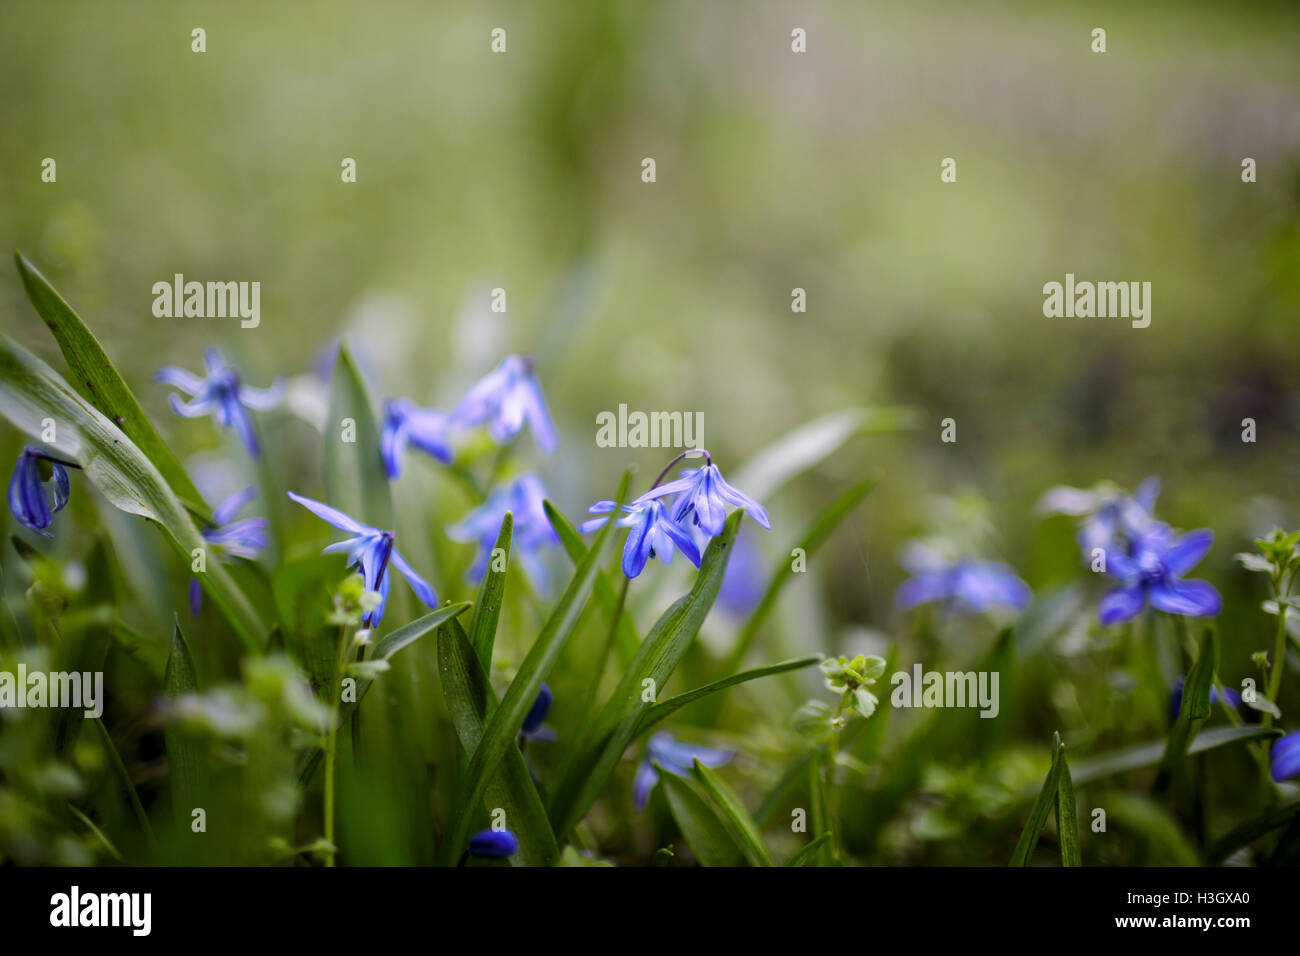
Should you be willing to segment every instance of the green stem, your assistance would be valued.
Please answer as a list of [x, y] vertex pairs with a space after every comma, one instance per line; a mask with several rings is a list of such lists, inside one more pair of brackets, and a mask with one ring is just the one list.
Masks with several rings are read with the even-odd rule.
[[832, 731], [831, 738], [827, 747], [827, 755], [825, 777], [828, 824], [830, 829], [832, 852], [835, 859], [838, 863], [843, 860], [842, 834], [839, 821], [840, 815], [839, 793], [836, 785], [838, 753], [841, 733], [839, 723], [843, 713], [843, 699], [842, 697], [831, 720]]
[[348, 628], [340, 627], [340, 636], [336, 658], [336, 670], [331, 692], [330, 719], [325, 749], [324, 792], [324, 838], [329, 847], [323, 851], [326, 867], [335, 867], [336, 850], [334, 840], [335, 794], [335, 770], [342, 680], [346, 653]]
[[[1278, 608], [1278, 622], [1273, 656], [1267, 686], [1267, 700], [1276, 706], [1283, 673], [1287, 641], [1287, 605], [1283, 603], [1289, 589], [1284, 580], [1284, 574], [1279, 574], [1274, 581], [1274, 593]], [[1262, 725], [1268, 727], [1272, 725], [1273, 715], [1266, 712], [1262, 716]]]

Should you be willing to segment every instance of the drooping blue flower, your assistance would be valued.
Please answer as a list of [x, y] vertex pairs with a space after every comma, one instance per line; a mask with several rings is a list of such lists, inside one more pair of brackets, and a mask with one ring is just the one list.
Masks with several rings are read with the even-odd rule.
[[499, 366], [469, 389], [451, 415], [455, 424], [471, 427], [486, 423], [493, 439], [501, 445], [509, 441], [527, 424], [531, 427], [539, 447], [548, 454], [556, 446], [556, 437], [539, 384], [535, 378], [532, 360], [526, 357], [512, 355], [506, 357]]
[[[40, 449], [27, 445], [20, 453], [8, 489], [8, 505], [16, 520], [31, 531], [48, 538], [54, 537], [47, 529], [52, 524], [53, 516], [68, 503], [70, 492], [70, 483], [66, 467], [80, 468], [77, 464], [52, 457]], [[47, 490], [44, 485], [47, 481], [51, 484]]]
[[[248, 518], [234, 521], [235, 515], [257, 495], [256, 487], [248, 487], [228, 497], [214, 510], [212, 523], [201, 530], [201, 535], [213, 548], [215, 556], [220, 560], [227, 557], [255, 560], [259, 551], [268, 545], [268, 523], [266, 518]], [[189, 587], [189, 603], [193, 615], [198, 616], [201, 610], [202, 592], [197, 578], [192, 578]]]
[[531, 735], [541, 727], [550, 711], [553, 701], [553, 696], [548, 686], [543, 682], [538, 695], [523, 722], [521, 728], [522, 733]]
[[905, 611], [924, 603], [943, 602], [949, 612], [962, 614], [983, 612], [996, 604], [1022, 610], [1032, 601], [1032, 592], [1011, 567], [1003, 563], [973, 559], [947, 560], [933, 550], [920, 546], [912, 546], [903, 554], [902, 565], [913, 574], [898, 589], [895, 595], [896, 606]]
[[444, 464], [451, 463], [453, 454], [449, 438], [450, 417], [435, 410], [421, 408], [406, 400], [388, 400], [384, 408], [381, 442], [381, 452], [388, 476], [395, 479], [400, 474], [401, 458], [408, 444], [420, 449]]
[[1154, 524], [1154, 505], [1160, 490], [1160, 480], [1153, 476], [1143, 481], [1132, 497], [1122, 489], [1107, 483], [1090, 490], [1059, 486], [1048, 491], [1039, 501], [1039, 509], [1047, 513], [1065, 514], [1085, 518], [1079, 529], [1078, 539], [1085, 560], [1091, 561], [1094, 550], [1099, 548], [1107, 552], [1116, 547], [1122, 547]]
[[1178, 536], [1166, 524], [1156, 523], [1133, 538], [1126, 549], [1114, 549], [1106, 552], [1106, 574], [1122, 582], [1104, 595], [1099, 605], [1099, 619], [1102, 625], [1107, 626], [1131, 620], [1149, 603], [1153, 608], [1173, 614], [1192, 616], [1214, 616], [1221, 609], [1221, 599], [1216, 589], [1206, 581], [1182, 579], [1207, 553], [1213, 541], [1213, 531], [1203, 529]]
[[[624, 547], [622, 565], [624, 573], [629, 579], [637, 577], [643, 570], [648, 559], [658, 557], [666, 564], [671, 564], [676, 550], [680, 549], [687, 559], [698, 568], [701, 560], [699, 549], [688, 531], [670, 517], [664, 503], [659, 499], [642, 497], [621, 508], [626, 514], [616, 519], [617, 526], [630, 528]], [[584, 534], [603, 526], [617, 505], [614, 501], [602, 500], [595, 503], [588, 509], [589, 513], [605, 516], [588, 520], [579, 527]]]
[[633, 797], [636, 811], [643, 810], [653, 788], [659, 779], [656, 764], [662, 769], [680, 776], [689, 775], [697, 758], [704, 766], [715, 767], [729, 762], [735, 756], [731, 751], [694, 745], [678, 741], [665, 732], [658, 732], [651, 737], [647, 744], [645, 754], [636, 771], [633, 786]]
[[210, 348], [205, 351], [206, 378], [177, 367], [165, 367], [155, 374], [155, 382], [173, 386], [188, 394], [189, 398], [184, 402], [174, 393], [170, 398], [171, 407], [179, 415], [189, 418], [213, 415], [222, 426], [233, 427], [254, 458], [260, 456], [260, 447], [248, 409], [261, 410], [270, 409], [279, 403], [284, 388], [279, 380], [269, 389], [258, 389], [242, 384], [237, 370], [226, 363], [217, 348]]
[[497, 830], [489, 828], [479, 832], [470, 838], [468, 846], [468, 853], [473, 856], [488, 858], [507, 858], [519, 851], [519, 842], [513, 832], [507, 829]]
[[711, 537], [719, 535], [722, 531], [727, 517], [727, 505], [743, 508], [762, 528], [770, 529], [771, 525], [765, 510], [759, 503], [732, 486], [723, 478], [717, 465], [710, 461], [702, 467], [683, 470], [679, 479], [654, 488], [636, 501], [677, 495], [672, 510], [672, 519], [681, 524], [688, 516]]
[[539, 478], [530, 472], [520, 476], [510, 484], [493, 489], [484, 504], [467, 514], [464, 519], [446, 530], [452, 540], [478, 543], [478, 552], [469, 572], [470, 580], [478, 582], [485, 573], [506, 512], [512, 513], [511, 554], [516, 556], [538, 590], [544, 593], [549, 589], [549, 574], [541, 552], [544, 548], [558, 545], [559, 539], [545, 514], [546, 490]]
[[[1240, 708], [1242, 702], [1239, 693], [1229, 688], [1212, 686], [1210, 692], [1210, 700], [1212, 705], [1224, 701], [1231, 707], [1235, 709]], [[1176, 719], [1180, 711], [1185, 681], [1185, 676], [1180, 676], [1171, 694], [1171, 718]]]
[[363, 619], [368, 626], [375, 626], [380, 622], [386, 605], [390, 585], [388, 570], [391, 563], [403, 575], [419, 599], [430, 608], [436, 607], [437, 599], [433, 590], [394, 547], [395, 533], [363, 525], [342, 512], [322, 503], [288, 492], [288, 496], [334, 527], [349, 533], [354, 536], [326, 547], [322, 553], [347, 553], [349, 557], [347, 567], [359, 566], [367, 590], [380, 593], [380, 604]]
[[1300, 778], [1300, 731], [1289, 733], [1277, 739], [1271, 748], [1271, 774], [1274, 781], [1279, 783], [1289, 779]]
[[766, 591], [766, 570], [763, 566], [761, 553], [751, 534], [742, 528], [736, 537], [733, 550], [728, 560], [717, 599], [720, 606], [734, 617], [743, 618], [755, 609]]

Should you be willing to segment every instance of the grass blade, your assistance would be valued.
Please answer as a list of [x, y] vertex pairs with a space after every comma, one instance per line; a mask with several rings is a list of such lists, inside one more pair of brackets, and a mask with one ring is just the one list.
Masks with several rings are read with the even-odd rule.
[[1269, 812], [1260, 817], [1238, 826], [1215, 842], [1207, 855], [1207, 865], [1217, 865], [1233, 853], [1267, 833], [1287, 825], [1300, 816], [1300, 799]]
[[1212, 711], [1211, 696], [1218, 655], [1217, 642], [1212, 631], [1208, 628], [1203, 637], [1197, 658], [1190, 670], [1184, 685], [1179, 713], [1170, 731], [1167, 744], [1159, 766], [1154, 786], [1155, 793], [1159, 794], [1168, 789], [1175, 773], [1185, 757], [1190, 742], [1200, 727], [1210, 716]]
[[1078, 867], [1082, 865], [1077, 818], [1077, 807], [1069, 767], [1062, 747], [1060, 759], [1060, 768], [1056, 807], [1056, 819], [1058, 831], [1061, 863], [1063, 867]]
[[[469, 640], [485, 673], [490, 674], [493, 649], [504, 593], [512, 538], [513, 514], [506, 512], [492, 554], [489, 558], [476, 599], [468, 633]], [[497, 553], [502, 555], [498, 571]]]
[[[453, 618], [440, 625], [437, 632], [438, 653], [443, 692], [457, 734], [466, 753], [474, 753], [481, 741], [489, 714], [499, 703], [465, 629]], [[486, 806], [491, 809], [502, 808], [505, 812], [506, 825], [519, 839], [519, 851], [511, 860], [519, 865], [550, 866], [559, 858], [559, 851], [542, 803], [522, 753], [512, 744], [505, 751], [498, 767], [490, 778], [485, 791]]]
[[596, 719], [582, 746], [569, 755], [549, 807], [555, 833], [562, 838], [587, 812], [634, 737], [637, 728], [649, 704], [641, 698], [647, 680], [657, 689], [663, 687], [690, 645], [716, 598], [743, 512], [737, 511], [729, 518], [721, 534], [709, 543], [693, 588], [665, 611], [639, 648], [637, 654]]
[[335, 367], [331, 376], [328, 417], [324, 432], [324, 473], [327, 503], [364, 523], [382, 529], [394, 530], [391, 490], [380, 451], [380, 434], [369, 392], [346, 344], [339, 345]]
[[[192, 739], [169, 722], [164, 729], [164, 736], [174, 816], [178, 825], [189, 816], [193, 808], [200, 805], [199, 795], [203, 789], [203, 773], [202, 750]], [[177, 616], [174, 621], [171, 647], [164, 675], [164, 687], [167, 697], [172, 700], [197, 691], [197, 679], [194, 664]]]
[[786, 863], [786, 867], [795, 868], [801, 867], [831, 841], [831, 834], [825, 832], [801, 849]]
[[[563, 595], [524, 659], [498, 707], [490, 715], [481, 740], [470, 759], [462, 789], [463, 796], [458, 817], [444, 844], [444, 860], [454, 860], [467, 845], [470, 824], [484, 795], [489, 780], [507, 749], [514, 746], [514, 740], [542, 685], [572, 632], [591, 594], [603, 558], [612, 539], [616, 524], [612, 519], [604, 525], [588, 553], [578, 566]], [[615, 501], [621, 502], [625, 500], [632, 472], [624, 473]]]
[[[189, 566], [195, 549], [206, 552], [207, 546], [185, 508], [151, 460], [117, 426], [80, 395], [48, 365], [0, 333], [0, 414], [20, 430], [39, 440], [45, 430], [43, 422], [52, 417], [57, 424], [55, 440], [43, 443], [80, 465], [84, 475], [117, 509], [155, 522], [177, 555]], [[197, 575], [200, 585], [250, 649], [260, 650], [265, 644], [268, 628], [220, 561], [208, 560], [206, 573]], [[178, 605], [185, 598], [177, 595]]]
[[[1077, 763], [1074, 768], [1073, 779], [1076, 784], [1086, 783], [1112, 775], [1155, 765], [1161, 760], [1167, 746], [1166, 741], [1153, 741]], [[1280, 736], [1282, 732], [1276, 728], [1246, 725], [1213, 728], [1199, 733], [1186, 748], [1186, 757], [1229, 745]]]
[[810, 666], [823, 659], [818, 655], [790, 660], [741, 672], [655, 704], [646, 710], [633, 735], [633, 739], [642, 735], [651, 727], [665, 719], [679, 709], [727, 688], [756, 679]]
[[711, 801], [689, 780], [658, 767], [659, 780], [673, 816], [686, 842], [701, 865], [707, 867], [728, 867], [740, 865], [744, 859], [742, 850]]
[[1019, 867], [1028, 866], [1031, 859], [1047, 816], [1057, 798], [1064, 748], [1059, 733], [1054, 733], [1051, 766], [1014, 851], [1010, 865]]
[[750, 863], [756, 866], [771, 867], [775, 864], [756, 825], [735, 793], [718, 776], [715, 772], [696, 759], [693, 768], [693, 775], [721, 810], [724, 820], [728, 821], [733, 832]]
[[38, 314], [52, 333], [76, 382], [91, 405], [116, 425], [152, 463], [186, 508], [205, 522], [211, 521], [211, 513], [178, 459], [158, 434], [134, 395], [114, 366], [99, 342], [83, 321], [37, 268], [20, 253], [15, 252], [15, 260], [26, 294]]

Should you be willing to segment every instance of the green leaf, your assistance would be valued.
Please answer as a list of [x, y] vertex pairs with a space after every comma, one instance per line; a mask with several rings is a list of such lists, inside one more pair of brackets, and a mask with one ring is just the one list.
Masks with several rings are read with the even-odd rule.
[[[23, 432], [40, 439], [45, 418], [56, 421], [55, 440], [45, 443], [61, 456], [77, 462], [87, 478], [116, 509], [154, 521], [175, 552], [189, 567], [194, 549], [208, 549], [185, 508], [149, 458], [115, 425], [42, 361], [0, 333], [0, 414]], [[221, 563], [210, 559], [206, 572], [198, 575], [201, 586], [248, 647], [259, 651], [265, 644], [267, 627]]]
[[769, 867], [775, 865], [756, 825], [735, 793], [719, 778], [715, 772], [696, 759], [692, 771], [695, 778], [719, 808], [750, 863], [756, 866]]
[[737, 511], [730, 516], [721, 534], [710, 541], [692, 589], [664, 612], [639, 648], [636, 655], [593, 724], [581, 747], [572, 751], [564, 765], [549, 809], [556, 836], [565, 835], [587, 812], [634, 737], [637, 728], [649, 704], [641, 698], [647, 680], [657, 690], [664, 686], [689, 646], [715, 601], [743, 512]]
[[1069, 767], [1062, 747], [1060, 759], [1060, 768], [1056, 806], [1056, 817], [1061, 863], [1063, 867], [1082, 867], [1082, 862], [1077, 821], [1077, 807]]
[[840, 411], [801, 425], [764, 448], [733, 475], [733, 484], [760, 501], [768, 497], [793, 477], [813, 467], [828, 457], [853, 437], [864, 434], [893, 432], [916, 427], [918, 417], [913, 409], [900, 407], [860, 407]]
[[1064, 750], [1059, 733], [1054, 733], [1051, 766], [1014, 851], [1010, 866], [1028, 866], [1038, 841], [1043, 825], [1057, 798]]
[[410, 622], [390, 632], [375, 643], [371, 657], [377, 659], [389, 660], [397, 653], [424, 635], [432, 631], [445, 622], [455, 618], [472, 606], [469, 602], [446, 603], [441, 607]]
[[[439, 626], [437, 633], [438, 653], [442, 687], [455, 730], [466, 753], [474, 753], [481, 741], [488, 715], [498, 704], [496, 695], [465, 630], [454, 618]], [[520, 865], [551, 866], [558, 860], [559, 851], [543, 806], [522, 753], [514, 745], [507, 747], [497, 769], [491, 774], [485, 792], [486, 807], [504, 809], [508, 827], [517, 835], [520, 849], [511, 861]]]
[[[795, 574], [792, 562], [783, 561], [777, 567], [761, 600], [739, 633], [732, 651], [723, 667], [724, 672], [735, 671], [742, 665], [761, 626], [775, 605], [783, 587]], [[878, 479], [872, 478], [856, 484], [833, 500], [812, 522], [796, 547], [801, 548], [808, 557], [812, 555], [846, 516], [878, 484]]]
[[732, 686], [760, 678], [807, 667], [817, 663], [821, 660], [820, 656], [811, 656], [782, 662], [741, 672], [655, 704], [646, 710], [633, 735], [633, 739], [642, 735], [651, 727], [665, 719], [682, 707]]
[[1300, 818], [1300, 799], [1264, 814], [1259, 817], [1238, 826], [1215, 842], [1207, 855], [1207, 865], [1217, 865], [1233, 853], [1267, 833], [1288, 825], [1295, 819]]
[[[191, 738], [168, 722], [164, 730], [164, 737], [174, 816], [178, 822], [188, 819], [193, 808], [201, 804], [200, 795], [203, 791], [203, 767], [202, 748]], [[193, 661], [177, 616], [174, 621], [171, 647], [164, 675], [164, 689], [168, 698], [174, 699], [197, 691], [197, 679]]]
[[116, 425], [152, 463], [186, 508], [205, 522], [211, 521], [211, 513], [176, 456], [160, 437], [132, 392], [88, 327], [36, 267], [19, 252], [15, 252], [15, 262], [28, 298], [53, 335], [79, 388], [90, 404]]
[[110, 763], [123, 787], [141, 830], [149, 842], [154, 842], [150, 822], [128, 770], [102, 719], [90, 720], [97, 728]]
[[[617, 523], [609, 520], [601, 530], [587, 555], [579, 565], [555, 608], [524, 659], [498, 707], [491, 714], [479, 744], [471, 756], [462, 787], [463, 798], [460, 802], [460, 812], [444, 844], [444, 860], [454, 860], [467, 844], [470, 826], [491, 776], [507, 749], [514, 746], [514, 740], [543, 683], [572, 633], [592, 591], [599, 567], [612, 538]], [[629, 470], [624, 474], [615, 500], [620, 503], [625, 501], [632, 474]]]
[[[513, 514], [506, 512], [493, 551], [489, 558], [479, 589], [468, 633], [471, 644], [484, 671], [490, 674], [493, 649], [505, 588], [513, 525]], [[501, 570], [496, 570], [497, 560], [495, 556], [499, 550], [504, 555]]]
[[691, 781], [656, 766], [660, 783], [675, 821], [699, 863], [706, 867], [727, 867], [739, 865], [743, 860], [742, 850], [711, 801]]
[[1211, 696], [1218, 655], [1217, 643], [1212, 630], [1206, 628], [1197, 657], [1189, 672], [1183, 687], [1179, 713], [1169, 734], [1167, 745], [1158, 770], [1154, 788], [1157, 794], [1164, 792], [1172, 781], [1174, 774], [1183, 761], [1190, 741], [1212, 712]]
[[[816, 759], [810, 759], [807, 765], [811, 824], [813, 832], [824, 833], [831, 836], [831, 822], [825, 782], [823, 778], [823, 767], [826, 762], [826, 747], [821, 747], [815, 751]], [[836, 848], [832, 841], [822, 845], [817, 852], [819, 865], [828, 865], [838, 862]], [[765, 811], [767, 800], [760, 807], [760, 811]], [[763, 820], [766, 816], [760, 816], [758, 820]]]
[[[1167, 748], [1166, 741], [1153, 741], [1077, 763], [1074, 768], [1073, 779], [1076, 784], [1089, 782], [1116, 774], [1154, 765], [1160, 761]], [[1186, 750], [1186, 755], [1190, 756], [1228, 745], [1279, 736], [1283, 732], [1276, 728], [1256, 726], [1218, 727], [1204, 731], [1196, 736]]]
[[828, 845], [831, 839], [831, 834], [824, 833], [802, 848], [786, 863], [786, 867], [796, 868], [804, 866], [808, 861], [824, 847]]
[[[603, 572], [596, 578], [595, 591], [596, 598], [607, 616], [619, 612], [615, 642], [620, 655], [625, 664], [630, 663], [641, 643], [630, 614], [621, 609], [617, 589]], [[550, 523], [575, 566], [586, 556], [587, 549], [578, 533], [562, 514], [555, 509], [549, 501], [544, 501], [544, 510]]]
[[[324, 472], [327, 503], [371, 527], [394, 530], [391, 490], [380, 450], [380, 435], [372, 402], [365, 383], [346, 344], [339, 346], [335, 367], [331, 376], [328, 417], [324, 433]], [[355, 441], [343, 441], [341, 430], [349, 419], [355, 426]]]

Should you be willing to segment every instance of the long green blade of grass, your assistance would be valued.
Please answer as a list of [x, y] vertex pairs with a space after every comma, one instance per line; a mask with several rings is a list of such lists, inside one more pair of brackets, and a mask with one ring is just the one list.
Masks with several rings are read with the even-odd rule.
[[724, 867], [737, 866], [743, 862], [743, 851], [712, 802], [692, 781], [657, 767], [660, 783], [672, 814], [686, 842], [701, 865], [707, 867]]
[[722, 812], [723, 817], [728, 823], [751, 864], [764, 867], [774, 866], [774, 862], [757, 826], [734, 791], [712, 770], [696, 759], [692, 771], [694, 776]]

